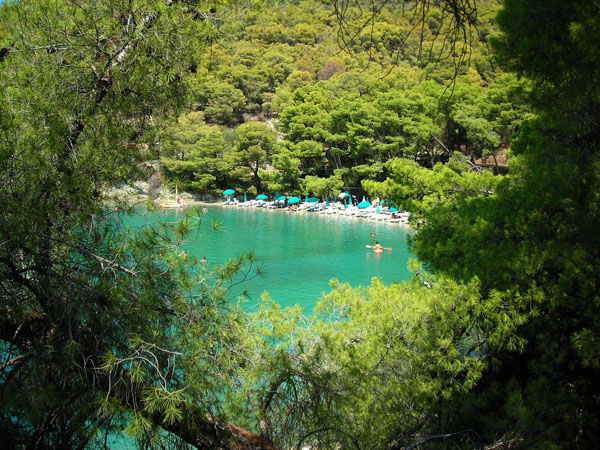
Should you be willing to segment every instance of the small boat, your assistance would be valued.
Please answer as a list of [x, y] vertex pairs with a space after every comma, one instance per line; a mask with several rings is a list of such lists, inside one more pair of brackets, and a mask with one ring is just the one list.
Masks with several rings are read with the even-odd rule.
[[161, 209], [182, 209], [186, 207], [185, 201], [183, 197], [183, 195], [179, 196], [178, 196], [177, 185], [176, 188], [175, 200], [166, 200], [158, 204]]
[[164, 202], [159, 204], [159, 207], [162, 209], [177, 209], [185, 207], [183, 206], [179, 203], [180, 202], [175, 201], [166, 201]]

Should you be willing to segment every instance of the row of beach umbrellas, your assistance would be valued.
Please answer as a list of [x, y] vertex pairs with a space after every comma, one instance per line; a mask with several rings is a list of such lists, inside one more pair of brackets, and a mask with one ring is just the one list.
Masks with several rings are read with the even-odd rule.
[[[234, 195], [236, 191], [232, 189], [228, 189], [223, 191], [223, 195], [226, 196]], [[317, 202], [320, 200], [314, 197], [310, 197], [306, 196], [305, 202]], [[282, 200], [286, 198], [284, 195], [278, 195], [276, 192], [274, 199], [277, 200]], [[261, 194], [256, 197], [257, 200], [265, 200], [269, 198], [265, 195]], [[350, 194], [346, 193], [342, 193], [337, 197], [341, 198], [350, 197]], [[291, 197], [288, 201], [292, 199], [298, 198], [298, 202], [300, 199], [297, 197]], [[243, 194], [246, 196], [246, 193]]]
[[[363, 200], [356, 206], [360, 209], [364, 209], [372, 205], [371, 203], [363, 197]], [[348, 192], [343, 192], [338, 195], [338, 198], [343, 198], [345, 206], [347, 207], [346, 199], [352, 197]], [[295, 204], [300, 202], [300, 198], [295, 196], [287, 199], [287, 204]], [[305, 196], [305, 202], [310, 203], [315, 203], [319, 202], [319, 198]], [[223, 195], [226, 196], [234, 195], [236, 191], [232, 189], [228, 189], [223, 191]], [[285, 200], [286, 196], [275, 193], [274, 200], [277, 201]], [[256, 197], [257, 200], [266, 200], [269, 198], [265, 195], [261, 194]], [[395, 212], [398, 210], [392, 207], [388, 210], [391, 212]], [[244, 193], [244, 201], [247, 201], [246, 193]], [[379, 212], [379, 203], [377, 206], [377, 212]], [[327, 204], [329, 204], [329, 199], [327, 199]]]
[[[277, 201], [286, 200], [287, 196], [276, 193], [273, 200]], [[300, 202], [300, 197], [290, 197], [288, 200], [288, 204], [292, 204]], [[223, 195], [226, 196], [234, 195], [236, 191], [232, 189], [228, 189], [223, 191]], [[311, 198], [306, 197], [305, 202], [318, 202], [319, 200], [318, 198], [310, 197]], [[266, 200], [268, 199], [267, 195], [261, 194], [256, 197], [257, 200]], [[244, 201], [247, 201], [246, 193], [244, 193]]]

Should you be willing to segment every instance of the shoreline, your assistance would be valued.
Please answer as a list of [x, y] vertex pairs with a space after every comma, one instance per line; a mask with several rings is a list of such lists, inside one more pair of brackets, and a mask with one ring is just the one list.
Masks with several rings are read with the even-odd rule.
[[255, 210], [274, 211], [280, 213], [286, 213], [294, 215], [301, 214], [305, 214], [316, 215], [320, 217], [332, 218], [330, 217], [358, 220], [365, 220], [374, 224], [381, 223], [385, 225], [401, 225], [410, 228], [407, 218], [405, 219], [396, 219], [393, 223], [389, 217], [389, 213], [380, 213], [376, 215], [382, 217], [377, 220], [374, 212], [370, 212], [371, 216], [367, 217], [361, 217], [354, 214], [343, 214], [344, 209], [338, 210], [338, 212], [328, 213], [324, 213], [321, 211], [312, 212], [305, 209], [299, 210], [291, 210], [286, 207], [284, 208], [273, 208], [250, 206], [245, 207], [240, 203], [233, 205], [227, 205], [220, 201], [206, 201], [192, 200], [188, 202], [186, 198], [186, 207], [193, 206], [201, 206], [205, 207], [212, 206], [217, 206], [221, 208], [227, 208], [249, 210]]
[[[381, 223], [387, 226], [393, 226], [400, 225], [404, 228], [411, 228], [406, 215], [401, 213], [401, 217], [391, 221], [388, 213], [384, 213], [376, 214], [373, 210], [360, 213], [368, 212], [370, 216], [359, 216], [355, 214], [348, 214], [342, 213], [343, 209], [336, 212], [324, 213], [321, 211], [310, 212], [304, 209], [294, 211], [287, 208], [273, 208], [250, 206], [243, 206], [243, 201], [233, 205], [227, 205], [221, 200], [200, 200], [194, 199], [189, 193], [183, 193], [186, 208], [193, 207], [200, 207], [205, 208], [210, 207], [231, 208], [235, 209], [252, 210], [276, 211], [278, 213], [286, 213], [295, 215], [307, 213], [321, 217], [331, 218], [331, 217], [355, 220], [365, 220], [370, 223], [377, 224]], [[142, 195], [123, 195], [122, 202], [131, 203], [144, 204], [151, 201], [157, 209], [160, 209], [158, 204], [166, 199], [154, 198], [148, 195], [140, 194]], [[180, 211], [179, 207], [172, 210]]]

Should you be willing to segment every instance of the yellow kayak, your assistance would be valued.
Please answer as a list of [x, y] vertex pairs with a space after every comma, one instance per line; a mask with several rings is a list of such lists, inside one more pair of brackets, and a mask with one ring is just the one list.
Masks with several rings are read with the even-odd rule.
[[384, 250], [392, 251], [392, 248], [386, 248], [379, 246], [377, 247], [373, 246], [366, 244], [368, 245], [365, 245], [366, 248], [370, 248], [373, 249], [373, 252], [378, 254], [383, 253]]

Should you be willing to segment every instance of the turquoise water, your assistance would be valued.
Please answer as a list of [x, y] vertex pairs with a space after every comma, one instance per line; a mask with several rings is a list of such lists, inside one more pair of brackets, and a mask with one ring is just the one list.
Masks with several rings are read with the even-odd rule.
[[[263, 270], [263, 276], [249, 281], [239, 288], [239, 292], [246, 289], [249, 307], [259, 302], [260, 295], [266, 291], [281, 305], [288, 306], [299, 304], [307, 313], [311, 312], [322, 293], [329, 291], [329, 279], [334, 278], [355, 286], [370, 284], [372, 277], [377, 277], [386, 283], [407, 280], [410, 275], [407, 269], [407, 262], [410, 256], [406, 243], [408, 228], [404, 225], [372, 222], [362, 219], [322, 215], [315, 213], [291, 213], [287, 211], [213, 206], [207, 205], [208, 212], [202, 215], [201, 230], [208, 231], [212, 220], [222, 222], [223, 232], [213, 232], [184, 244], [184, 251], [200, 259], [205, 256], [209, 265], [222, 265], [229, 259], [252, 252]], [[131, 217], [124, 218], [125, 224], [134, 228], [164, 220], [170, 222], [179, 221], [182, 217], [181, 211], [149, 212], [140, 210]], [[134, 441], [120, 435], [112, 435], [111, 447], [120, 450], [135, 449]], [[373, 244], [378, 241], [385, 247], [391, 247], [392, 251], [376, 254], [364, 246]], [[376, 235], [375, 239], [369, 236], [372, 230]]]
[[[260, 295], [266, 290], [276, 302], [284, 306], [298, 304], [307, 312], [311, 311], [323, 292], [329, 292], [329, 279], [336, 278], [353, 286], [369, 285], [372, 277], [377, 277], [386, 283], [407, 280], [410, 275], [407, 268], [407, 262], [410, 256], [406, 242], [408, 229], [405, 225], [370, 222], [364, 219], [323, 215], [316, 213], [292, 213], [282, 210], [269, 210], [261, 208], [239, 208], [208, 205], [208, 212], [202, 214], [202, 229], [209, 230], [211, 220], [222, 222], [223, 232], [214, 232], [186, 243], [183, 250], [199, 259], [205, 257], [209, 265], [221, 265], [231, 258], [252, 252], [263, 270], [263, 276], [249, 281], [241, 288], [247, 292], [249, 307], [258, 302]], [[133, 217], [131, 224], [137, 226], [162, 220], [175, 221], [183, 217], [180, 212], [168, 211], [155, 213], [145, 212]], [[393, 250], [378, 255], [366, 248], [366, 244], [372, 245], [377, 241]], [[370, 237], [371, 230], [377, 234], [375, 238]]]

